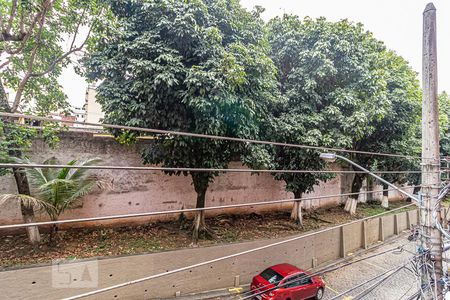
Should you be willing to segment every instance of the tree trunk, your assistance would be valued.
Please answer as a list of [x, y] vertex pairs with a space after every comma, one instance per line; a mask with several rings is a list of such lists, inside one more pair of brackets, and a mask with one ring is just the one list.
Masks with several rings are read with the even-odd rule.
[[[17, 188], [18, 194], [31, 195], [30, 190], [29, 183], [24, 169], [17, 168], [13, 168], [13, 172]], [[21, 211], [23, 219], [25, 223], [31, 223], [35, 222], [35, 218], [34, 209], [31, 207], [24, 206], [21, 201]], [[39, 230], [37, 226], [31, 226], [26, 228], [29, 240], [31, 244], [36, 244], [40, 242], [40, 237]], [[8, 100], [3, 85], [0, 79], [0, 108], [7, 112], [12, 112], [9, 106]], [[18, 158], [22, 158], [22, 152], [17, 149], [12, 149], [9, 151], [9, 155]], [[3, 128], [5, 136], [8, 135], [7, 128], [5, 125]], [[17, 147], [13, 144], [9, 146], [12, 148]]]
[[[413, 195], [418, 194], [419, 194], [419, 193], [421, 190], [421, 186], [415, 186], [413, 190]], [[409, 196], [407, 199], [408, 202], [411, 202], [412, 200]]]
[[[302, 208], [302, 200], [296, 200], [298, 201], [294, 201], [293, 208], [291, 212], [291, 217], [290, 215], [291, 220], [295, 221], [296, 224], [302, 227], [303, 227]], [[302, 192], [295, 191], [294, 194], [295, 199], [301, 199], [302, 197]]]
[[[205, 202], [206, 192], [209, 185], [209, 175], [200, 173], [192, 173], [191, 175], [193, 182], [194, 187], [197, 194], [196, 208], [205, 208]], [[207, 237], [211, 237], [214, 235], [208, 229], [205, 222], [205, 217], [204, 212], [205, 211], [201, 210], [196, 212], [193, 224], [193, 231], [192, 236], [194, 244], [197, 244], [200, 237], [203, 233]]]
[[389, 202], [388, 198], [389, 192], [387, 189], [389, 188], [389, 186], [383, 183], [383, 195], [381, 203], [381, 206], [384, 208], [388, 208], [389, 206]]
[[[196, 245], [197, 244], [200, 236], [200, 233], [206, 229], [204, 211], [202, 210], [196, 212], [193, 225], [193, 233], [192, 235], [193, 241]], [[206, 191], [203, 193], [198, 193], [197, 196], [197, 203], [196, 208], [204, 208], [205, 206], [205, 197]]]
[[[50, 229], [49, 240], [49, 245], [54, 246], [56, 245], [56, 238], [58, 230], [58, 228], [56, 224], [52, 224]], [[57, 221], [55, 220], [51, 219], [53, 220], [51, 221]]]
[[367, 183], [367, 190], [366, 199], [368, 203], [372, 203], [375, 202], [375, 198], [376, 198], [373, 191], [375, 190], [375, 180], [370, 176], [369, 175], [366, 179]]
[[[23, 169], [14, 168], [13, 171], [14, 177], [16, 182], [17, 188], [19, 194], [30, 195], [30, 190], [27, 178], [25, 174]], [[20, 204], [23, 221], [26, 223], [31, 223], [35, 222], [34, 208], [29, 206], [25, 206], [22, 201]], [[41, 241], [39, 230], [37, 226], [26, 227], [28, 237], [31, 244], [37, 244]]]
[[351, 193], [357, 193], [359, 194], [351, 195], [347, 200], [347, 202], [344, 209], [350, 213], [352, 215], [356, 214], [356, 209], [359, 195], [365, 175], [360, 173], [356, 173], [353, 180]]

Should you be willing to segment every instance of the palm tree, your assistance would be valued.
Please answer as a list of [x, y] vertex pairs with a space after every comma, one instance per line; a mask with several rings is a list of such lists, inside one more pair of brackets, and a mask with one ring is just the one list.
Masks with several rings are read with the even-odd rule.
[[[26, 195], [8, 194], [0, 196], [0, 205], [9, 200], [19, 201], [23, 204], [44, 210], [48, 215], [52, 221], [57, 221], [62, 213], [66, 210], [72, 208], [75, 202], [82, 197], [86, 195], [96, 186], [103, 188], [105, 184], [95, 176], [87, 174], [88, 169], [74, 168], [31, 168], [26, 171], [30, 179], [30, 184], [36, 196], [32, 197]], [[76, 165], [85, 166], [94, 165], [101, 161], [97, 158], [93, 158], [84, 161], [77, 164], [77, 160], [70, 161], [67, 165]], [[59, 227], [55, 224], [53, 224], [50, 233], [49, 241], [52, 243]], [[60, 163], [56, 158], [50, 158], [43, 162], [43, 164], [52, 165]]]

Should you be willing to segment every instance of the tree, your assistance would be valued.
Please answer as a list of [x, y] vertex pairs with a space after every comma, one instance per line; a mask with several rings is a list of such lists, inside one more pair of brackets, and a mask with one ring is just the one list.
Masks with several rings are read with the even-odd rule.
[[[301, 41], [302, 37], [301, 21], [296, 17], [286, 15], [282, 18], [276, 18], [270, 21], [268, 25], [269, 42], [271, 49], [270, 55], [278, 70], [278, 77], [280, 89], [284, 100], [271, 110], [272, 123], [271, 123], [270, 138], [279, 141], [296, 144], [305, 144], [317, 146], [327, 142], [322, 140], [320, 135], [308, 128], [314, 116], [306, 116], [299, 99], [293, 94], [291, 89], [296, 79], [290, 77], [296, 67], [300, 65], [300, 53], [306, 49]], [[275, 169], [323, 170], [327, 165], [319, 158], [319, 153], [313, 150], [295, 149], [287, 147], [276, 147], [273, 152]], [[306, 173], [278, 173], [273, 177], [278, 180], [284, 180], [286, 184], [286, 190], [294, 194], [295, 199], [300, 199], [304, 193], [311, 192], [320, 181], [325, 181], [332, 177], [330, 174]], [[295, 201], [292, 209], [291, 218], [303, 227], [301, 208], [301, 201]]]
[[[0, 0], [0, 111], [12, 112], [27, 111], [34, 114], [43, 115], [57, 111], [68, 111], [69, 106], [66, 97], [57, 81], [62, 69], [70, 63], [73, 54], [83, 49], [90, 35], [90, 28], [87, 34], [81, 34], [82, 28], [98, 26], [94, 19], [103, 17], [102, 8], [96, 1], [64, 0], [45, 0], [13, 1]], [[34, 137], [32, 131], [16, 125], [10, 120], [4, 120], [2, 127], [3, 131], [2, 135], [9, 148], [9, 156], [19, 158], [23, 156], [22, 146], [14, 133], [21, 131], [20, 137], [26, 136], [30, 139]], [[19, 168], [14, 168], [12, 172], [16, 181], [17, 189], [20, 194], [30, 195], [29, 183], [25, 172]], [[39, 242], [39, 233], [37, 227], [29, 227], [27, 230], [31, 243]], [[34, 212], [31, 208], [22, 207], [22, 214], [25, 222], [33, 222]], [[14, 96], [10, 104], [5, 88], [9, 89]], [[68, 41], [70, 45], [66, 50], [63, 41]]]
[[[258, 11], [250, 13], [243, 9], [237, 0], [173, 1], [110, 1], [115, 23], [100, 35], [97, 46], [86, 59], [87, 76], [92, 80], [100, 80], [98, 99], [105, 114], [105, 122], [116, 124], [236, 137], [257, 138], [260, 132], [258, 123], [267, 113], [267, 103], [273, 102], [276, 93], [275, 68], [267, 53], [267, 42], [264, 37], [264, 29]], [[175, 167], [226, 168], [231, 160], [251, 148], [244, 145], [225, 141], [163, 135], [158, 137], [143, 153], [144, 163]], [[196, 208], [203, 208], [208, 187], [218, 172], [167, 172], [176, 175], [190, 175], [197, 195]], [[201, 233], [209, 233], [205, 225], [203, 210], [195, 215], [193, 235], [195, 243]], [[121, 141], [132, 141], [139, 133], [114, 131]]]
[[[411, 133], [411, 122], [417, 119], [416, 105], [420, 95], [416, 75], [402, 58], [385, 48], [382, 42], [375, 39], [370, 32], [365, 31], [362, 24], [354, 24], [346, 20], [330, 22], [323, 18], [315, 20], [306, 17], [302, 22], [295, 16], [286, 15], [281, 18], [275, 18], [268, 24], [271, 32], [272, 57], [278, 68], [281, 91], [289, 104], [289, 113], [281, 117], [298, 131], [299, 141], [313, 145], [340, 147], [360, 151], [382, 152], [398, 150], [402, 144], [397, 143], [408, 138]], [[373, 156], [351, 154], [349, 158], [361, 165], [370, 166], [375, 162]], [[355, 174], [352, 184], [351, 193], [359, 193], [365, 174]], [[351, 213], [355, 213], [357, 196], [350, 198], [347, 207], [351, 208]], [[318, 156], [311, 156], [315, 161]], [[320, 168], [321, 164], [312, 167]], [[376, 158], [379, 162], [384, 159]]]
[[441, 155], [447, 158], [450, 156], [450, 96], [444, 91], [439, 94], [438, 98], [439, 108], [439, 114], [440, 136], [440, 149]]
[[[103, 182], [93, 175], [87, 174], [88, 169], [68, 168], [57, 169], [41, 168], [30, 168], [27, 172], [31, 187], [37, 191], [34, 197], [29, 195], [19, 194], [7, 194], [0, 196], [0, 205], [4, 202], [12, 200], [19, 201], [20, 205], [33, 209], [36, 208], [43, 209], [52, 221], [57, 221], [62, 213], [68, 209], [72, 208], [75, 202], [90, 192], [95, 186], [104, 187]], [[79, 165], [84, 166], [94, 165], [101, 161], [100, 159], [94, 158], [80, 162]], [[50, 233], [49, 241], [53, 244], [58, 228], [57, 224], [53, 224]], [[42, 162], [48, 165], [59, 164], [58, 159], [52, 158]], [[67, 165], [77, 165], [78, 160], [71, 160]], [[22, 161], [28, 163], [30, 161]]]
[[[410, 157], [406, 158], [383, 156], [356, 156], [355, 161], [370, 167], [374, 170], [415, 171], [420, 171], [420, 163], [421, 143], [421, 92], [417, 77], [417, 73], [413, 71], [405, 60], [391, 51], [381, 52], [384, 63], [384, 78], [386, 81], [386, 91], [389, 102], [389, 108], [382, 119], [374, 121], [375, 131], [361, 140], [361, 146], [358, 148], [362, 151], [371, 151], [387, 153], [399, 153]], [[395, 174], [382, 174], [383, 179], [393, 183], [402, 184], [407, 183], [417, 185], [420, 181], [420, 174], [415, 173]], [[384, 206], [387, 207], [388, 203], [388, 186], [383, 183], [383, 196]], [[415, 187], [416, 193], [420, 187]]]

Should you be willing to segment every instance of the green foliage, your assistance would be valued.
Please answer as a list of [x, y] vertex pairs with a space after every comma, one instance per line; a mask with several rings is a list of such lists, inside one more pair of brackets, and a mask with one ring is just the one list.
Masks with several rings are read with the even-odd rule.
[[440, 94], [438, 98], [439, 104], [439, 115], [440, 137], [440, 149], [441, 155], [446, 156], [450, 156], [450, 97], [445, 91]]
[[[286, 99], [283, 106], [275, 112], [274, 121], [275, 128], [274, 135], [287, 141], [306, 144], [347, 148], [360, 151], [383, 152], [395, 152], [413, 154], [418, 150], [416, 131], [420, 114], [420, 91], [416, 75], [408, 65], [406, 61], [391, 51], [386, 50], [384, 45], [363, 28], [362, 24], [354, 24], [346, 20], [335, 22], [329, 22], [322, 18], [315, 20], [307, 18], [302, 21], [295, 16], [286, 15], [281, 18], [275, 18], [269, 22], [269, 39], [271, 46], [271, 56], [278, 68], [281, 90]], [[294, 168], [324, 168], [314, 151], [296, 151], [294, 155], [283, 150], [276, 155], [279, 165]], [[361, 165], [372, 166], [375, 162], [386, 167], [394, 163], [389, 159], [357, 155], [350, 158]], [[301, 181], [307, 178], [283, 178], [301, 190], [308, 191], [318, 178], [310, 175], [304, 186]], [[396, 165], [405, 166], [408, 162], [396, 160]]]
[[[43, 123], [41, 129], [30, 127], [25, 124], [20, 124], [12, 122], [6, 122], [0, 118], [0, 162], [13, 162], [18, 157], [26, 157], [26, 153], [31, 150], [33, 140], [37, 138], [42, 138], [46, 145], [53, 149], [59, 146], [59, 140], [58, 134], [67, 128], [66, 127], [57, 123], [51, 122], [47, 122]], [[0, 176], [2, 176], [10, 173], [10, 171], [0, 167]]]
[[[245, 11], [237, 0], [167, 1], [110, 1], [114, 22], [95, 35], [99, 43], [86, 60], [87, 75], [93, 80], [101, 80], [97, 97], [105, 113], [104, 121], [108, 123], [236, 137], [257, 138], [260, 134], [260, 122], [267, 114], [267, 106], [276, 100], [276, 69], [267, 54], [267, 42], [264, 37], [263, 24], [258, 15]], [[240, 144], [223, 141], [174, 136], [160, 136], [142, 153], [145, 163], [159, 164], [169, 167], [227, 168], [229, 162], [238, 155], [251, 149]], [[194, 187], [199, 194], [204, 194], [208, 185], [218, 173], [192, 173]], [[134, 139], [136, 133], [115, 131], [121, 142], [128, 143], [130, 138]]]
[[[0, 40], [0, 52], [3, 56], [0, 62], [1, 76], [1, 82], [8, 89], [15, 92], [17, 96], [13, 104], [13, 110], [31, 110], [34, 114], [44, 115], [57, 111], [68, 111], [69, 107], [66, 96], [57, 80], [63, 68], [73, 62], [70, 55], [64, 55], [82, 44], [83, 34], [78, 31], [84, 26], [90, 26], [99, 12], [97, 1], [77, 0], [38, 1], [34, 0], [26, 1], [2, 1], [2, 11], [3, 21], [0, 30], [3, 40]], [[66, 40], [70, 42], [74, 41], [68, 49]], [[6, 21], [11, 19], [11, 26]]]
[[[67, 98], [57, 80], [63, 68], [74, 62], [71, 55], [76, 52], [82, 50], [90, 35], [83, 37], [82, 27], [95, 27], [98, 23], [97, 18], [104, 18], [102, 1], [92, 0], [66, 0], [46, 1], [36, 0], [16, 1], [0, 0], [0, 111], [25, 113], [44, 116], [57, 112], [66, 113], [70, 110]], [[4, 160], [13, 157], [19, 158], [23, 157], [23, 152], [29, 149], [33, 139], [37, 134], [36, 130], [13, 124], [1, 123], [0, 144], [0, 159]], [[55, 133], [60, 129], [57, 125], [45, 123], [40, 134], [50, 147], [55, 148], [59, 141]], [[26, 180], [17, 180], [18, 190], [28, 190]], [[14, 96], [11, 104], [5, 90], [11, 91]], [[0, 176], [5, 174], [6, 170], [0, 170]]]
[[[36, 129], [23, 126], [13, 123], [8, 123], [1, 119], [0, 120], [0, 162], [11, 162], [11, 155], [14, 155], [14, 153], [26, 151], [31, 148], [32, 139], [36, 137], [38, 133]], [[0, 177], [10, 173], [10, 171], [4, 168], [0, 168]]]
[[[27, 169], [31, 187], [36, 190], [35, 198], [44, 204], [43, 208], [52, 220], [57, 220], [60, 215], [66, 210], [72, 207], [75, 201], [86, 195], [96, 186], [101, 182], [94, 176], [87, 174], [88, 169], [74, 169], [64, 168], [60, 169], [38, 168]], [[95, 158], [79, 162], [80, 166], [96, 165], [101, 160]], [[54, 157], [43, 162], [43, 164], [60, 164]], [[78, 160], [72, 160], [67, 165], [78, 165]]]

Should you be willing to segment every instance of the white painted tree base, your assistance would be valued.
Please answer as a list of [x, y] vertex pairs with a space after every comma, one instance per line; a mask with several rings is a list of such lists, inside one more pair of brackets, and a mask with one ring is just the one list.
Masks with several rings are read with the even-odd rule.
[[384, 208], [388, 208], [389, 206], [388, 196], [383, 196], [381, 203], [381, 206]]

